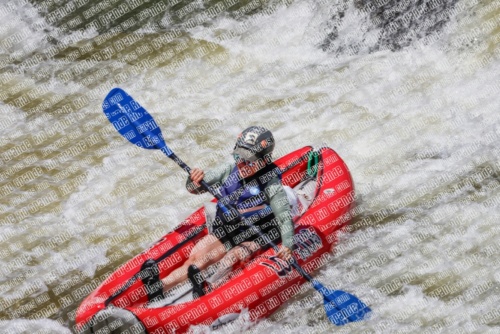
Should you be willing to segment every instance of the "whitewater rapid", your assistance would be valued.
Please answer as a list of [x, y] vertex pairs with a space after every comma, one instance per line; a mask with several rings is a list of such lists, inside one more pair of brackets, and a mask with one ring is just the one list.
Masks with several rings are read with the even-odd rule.
[[[216, 330], [221, 333], [233, 333], [236, 327], [243, 333], [500, 333], [499, 209], [500, 60], [499, 1], [428, 1], [421, 5], [405, 1], [317, 1], [311, 0], [255, 1], [224, 1], [219, 7], [204, 1], [89, 1], [32, 3], [25, 1], [2, 4], [0, 10], [0, 111], [0, 333], [71, 333], [76, 309], [85, 296], [120, 265], [155, 242], [211, 197], [190, 195], [185, 189], [185, 173], [160, 153], [135, 148], [116, 132], [101, 112], [102, 99], [110, 89], [119, 85], [139, 101], [157, 120], [169, 145], [188, 165], [209, 169], [232, 159], [230, 153], [239, 132], [250, 125], [268, 126], [277, 140], [277, 157], [307, 145], [333, 147], [349, 166], [357, 191], [357, 208], [350, 227], [341, 233], [332, 261], [314, 275], [323, 283], [355, 294], [374, 310], [372, 319], [339, 328], [332, 327], [322, 312], [321, 300], [313, 290], [306, 290], [269, 318], [252, 325], [246, 312], [230, 327]], [[112, 12], [107, 25], [91, 16], [110, 12], [126, 2], [131, 13]], [[194, 332], [206, 332], [208, 328], [196, 327]], [[68, 14], [68, 18], [59, 20], [57, 15]]]

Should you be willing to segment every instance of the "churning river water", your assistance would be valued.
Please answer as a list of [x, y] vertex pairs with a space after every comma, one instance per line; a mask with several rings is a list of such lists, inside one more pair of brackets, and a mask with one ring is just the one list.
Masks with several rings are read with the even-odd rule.
[[[303, 291], [271, 317], [254, 325], [244, 315], [230, 328], [223, 327], [216, 332], [272, 333], [500, 333], [500, 159], [500, 2], [485, 0], [380, 1], [352, 0], [102, 0], [13, 0], [0, 3], [0, 333], [72, 333], [76, 309], [82, 300], [117, 267], [158, 240], [210, 197], [190, 195], [184, 187], [184, 172], [160, 153], [137, 149], [118, 134], [102, 113], [101, 104], [107, 92], [116, 85], [126, 90], [156, 118], [170, 147], [189, 165], [208, 169], [228, 160], [238, 132], [253, 124], [271, 128], [277, 141], [276, 158], [304, 145], [331, 146], [343, 157], [355, 181], [357, 209], [350, 228], [343, 232], [330, 262], [313, 275], [324, 283], [356, 294], [374, 310], [371, 320], [337, 328], [327, 322], [318, 295], [312, 290]], [[206, 327], [196, 327], [194, 332], [208, 332]]]

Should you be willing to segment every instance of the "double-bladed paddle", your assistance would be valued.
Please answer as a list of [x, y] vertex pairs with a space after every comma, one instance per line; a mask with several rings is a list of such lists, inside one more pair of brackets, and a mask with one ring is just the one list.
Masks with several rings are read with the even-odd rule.
[[[123, 90], [119, 88], [114, 88], [108, 94], [103, 103], [103, 111], [109, 120], [120, 134], [132, 143], [140, 147], [147, 149], [159, 149], [189, 174], [191, 170], [166, 144], [162, 134], [161, 130], [153, 118], [145, 109]], [[319, 282], [304, 271], [302, 267], [293, 259], [290, 264], [323, 296], [326, 315], [331, 322], [339, 326], [351, 322], [362, 320], [372, 310], [356, 297], [344, 291], [331, 289], [325, 287]], [[203, 188], [208, 191], [220, 201], [222, 197], [208, 184], [203, 179], [200, 183]], [[223, 210], [235, 212], [236, 215], [240, 215], [238, 211], [228, 205], [221, 205]], [[276, 250], [279, 248], [271, 241], [269, 241], [270, 246]], [[250, 226], [253, 226], [248, 220], [242, 219], [242, 221]]]

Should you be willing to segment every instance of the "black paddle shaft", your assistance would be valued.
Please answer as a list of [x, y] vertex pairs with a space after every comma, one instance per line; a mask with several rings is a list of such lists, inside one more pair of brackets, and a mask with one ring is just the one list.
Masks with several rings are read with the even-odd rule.
[[[169, 155], [168, 156], [168, 157], [178, 164], [181, 168], [185, 170], [189, 175], [192, 169], [186, 164], [177, 156], [173, 153]], [[203, 188], [209, 192], [218, 200], [222, 200], [222, 196], [212, 187], [207, 183], [203, 180], [199, 182]], [[229, 204], [224, 206], [230, 210], [236, 212], [234, 208], [232, 208]]]
[[[181, 242], [170, 249], [156, 260], [157, 264], [174, 253], [188, 242], [194, 238], [205, 229], [206, 225], [203, 224], [191, 235], [187, 238]], [[124, 292], [136, 281], [140, 274], [139, 272], [126, 282], [126, 284], [119, 290], [110, 296], [105, 302], [106, 306], [112, 301]], [[188, 166], [179, 158], [173, 153], [167, 156], [173, 160], [182, 168], [190, 174], [191, 168]], [[282, 172], [283, 173], [287, 171], [299, 163], [303, 161], [307, 154], [302, 156], [298, 159], [285, 168]], [[202, 186], [209, 190], [219, 201], [221, 197], [218, 193], [212, 193], [213, 188], [208, 185], [205, 181], [202, 181]], [[299, 273], [309, 281], [312, 279], [307, 273], [303, 272], [302, 267], [296, 267], [293, 262], [294, 267], [299, 271]], [[270, 245], [276, 249], [277, 246], [273, 244]], [[257, 234], [261, 231], [257, 229]], [[259, 234], [262, 236], [262, 233]]]
[[[222, 197], [216, 190], [203, 180], [201, 179], [200, 184], [202, 188], [211, 193], [219, 202], [222, 208], [228, 211], [233, 215], [233, 219], [238, 217], [241, 221], [245, 221], [237, 209], [236, 209], [229, 204], [221, 204]], [[192, 169], [173, 153], [167, 156], [177, 163], [177, 164], [189, 174]], [[259, 229], [255, 229], [261, 238], [263, 236]], [[271, 246], [277, 250], [277, 246], [273, 243], [270, 243]], [[249, 227], [253, 227], [254, 225], [250, 223], [246, 223]]]
[[[299, 266], [292, 254], [292, 260], [290, 263], [307, 281], [311, 282], [313, 279], [309, 274], [305, 272], [303, 268]], [[191, 168], [186, 164], [178, 157], [173, 152], [169, 157], [179, 165], [183, 169], [190, 175]], [[202, 180], [200, 183], [203, 188], [209, 192], [216, 198], [220, 201], [222, 198], [209, 184]], [[254, 225], [243, 218], [236, 209], [233, 208], [229, 205], [226, 207], [233, 212], [237, 213], [242, 222], [246, 224], [250, 227], [255, 227]], [[270, 240], [267, 242], [275, 251], [279, 250], [278, 246]], [[259, 236], [265, 240], [266, 238], [260, 229], [254, 228], [255, 231]]]

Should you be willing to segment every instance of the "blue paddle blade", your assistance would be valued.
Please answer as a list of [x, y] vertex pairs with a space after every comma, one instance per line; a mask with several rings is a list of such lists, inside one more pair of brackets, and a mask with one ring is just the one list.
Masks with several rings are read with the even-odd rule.
[[344, 325], [348, 323], [363, 320], [372, 310], [356, 297], [346, 292], [339, 290], [334, 290], [326, 288], [322, 284], [315, 280], [313, 280], [313, 287], [322, 294], [324, 298], [324, 306], [327, 317], [333, 323], [338, 326]]
[[173, 152], [169, 149], [164, 140], [161, 130], [153, 118], [144, 108], [122, 89], [118, 88], [114, 88], [108, 94], [102, 103], [103, 111], [110, 122], [121, 135], [132, 143], [140, 147], [148, 149], [160, 149], [169, 157]]

